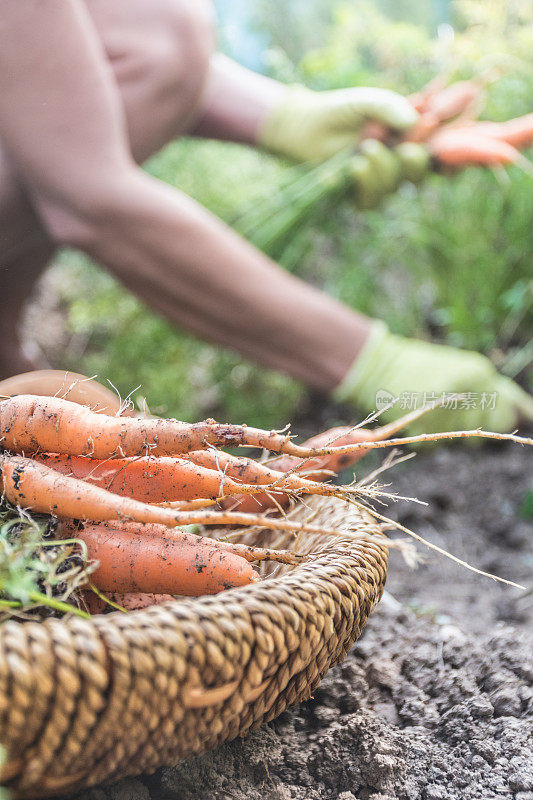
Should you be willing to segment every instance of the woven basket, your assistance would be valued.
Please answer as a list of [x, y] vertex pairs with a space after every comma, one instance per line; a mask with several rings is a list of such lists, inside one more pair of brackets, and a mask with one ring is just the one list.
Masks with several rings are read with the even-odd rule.
[[[128, 614], [116, 613], [91, 618], [49, 619], [42, 623], [9, 621], [0, 626], [0, 741], [9, 752], [2, 778], [18, 797], [39, 797], [57, 794], [157, 769], [218, 746], [279, 715], [286, 708], [308, 698], [331, 666], [340, 661], [362, 630], [372, 610], [381, 597], [386, 577], [387, 547], [379, 526], [368, 513], [336, 500], [312, 499], [292, 512], [295, 518], [340, 529], [347, 536], [328, 542], [306, 539], [298, 543], [298, 550], [312, 553], [302, 565], [277, 572], [263, 582], [210, 597], [180, 600]], [[239, 539], [260, 544], [264, 533], [248, 529]], [[270, 532], [263, 540], [275, 547], [275, 539]]]

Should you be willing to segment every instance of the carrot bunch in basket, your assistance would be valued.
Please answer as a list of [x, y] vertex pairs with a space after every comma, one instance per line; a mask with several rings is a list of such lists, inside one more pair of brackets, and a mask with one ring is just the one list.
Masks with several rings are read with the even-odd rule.
[[[65, 373], [36, 374], [36, 385], [26, 376], [0, 384], [0, 486], [3, 497], [19, 508], [58, 517], [62, 535], [84, 541], [89, 557], [99, 563], [91, 578], [98, 592], [113, 593], [115, 600], [130, 607], [148, 602], [145, 596], [202, 595], [256, 582], [259, 578], [252, 564], [266, 559], [295, 565], [301, 559], [296, 553], [247, 546], [191, 533], [183, 526], [258, 526], [291, 532], [319, 532], [312, 524], [291, 522], [271, 514], [287, 507], [293, 498], [308, 495], [350, 498], [356, 490], [324, 482], [333, 472], [363, 456], [364, 450], [349, 452], [351, 444], [381, 439], [400, 428], [401, 424], [372, 431], [346, 428], [298, 446], [287, 433], [260, 430], [243, 425], [219, 424], [212, 420], [190, 424], [171, 419], [139, 418], [124, 413], [124, 409], [102, 386], [74, 375], [65, 387]], [[243, 446], [287, 454], [268, 465], [251, 458], [233, 456], [221, 448]], [[33, 386], [46, 386], [46, 395], [16, 394], [18, 386], [27, 393]], [[74, 399], [52, 396], [54, 390]], [[349, 449], [339, 455], [339, 444]], [[333, 447], [324, 449], [334, 439]]]
[[[55, 396], [16, 393], [16, 386], [10, 385], [7, 397], [5, 384], [0, 383], [0, 489], [4, 498], [21, 509], [56, 516], [63, 536], [82, 540], [90, 558], [99, 563], [91, 577], [97, 592], [113, 593], [114, 601], [131, 609], [175, 595], [203, 595], [253, 583], [260, 579], [252, 564], [265, 560], [296, 565], [303, 557], [291, 551], [251, 546], [195, 534], [185, 526], [251, 526], [291, 533], [307, 533], [336, 536], [340, 531], [283, 518], [292, 499], [311, 494], [353, 501], [366, 490], [329, 483], [330, 477], [360, 459], [371, 448], [412, 441], [470, 435], [502, 438], [506, 436], [476, 431], [391, 439], [399, 430], [428, 410], [414, 411], [397, 421], [372, 430], [358, 426], [333, 429], [298, 445], [288, 433], [205, 420], [197, 423], [127, 415], [122, 405], [102, 394], [103, 386], [85, 381], [82, 392], [63, 392], [84, 403], [97, 402], [100, 410]], [[278, 454], [267, 463], [247, 457], [238, 457], [221, 449], [243, 446]], [[65, 373], [57, 373], [57, 380], [65, 382]], [[30, 388], [25, 375], [24, 392]]]

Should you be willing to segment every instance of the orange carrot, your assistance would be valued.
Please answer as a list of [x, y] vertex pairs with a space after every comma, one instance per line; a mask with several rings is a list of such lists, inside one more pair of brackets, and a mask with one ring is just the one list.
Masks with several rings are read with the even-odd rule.
[[432, 114], [441, 122], [446, 121], [458, 116], [476, 102], [484, 88], [479, 82], [468, 80], [456, 82], [428, 96], [423, 110]]
[[[268, 560], [286, 564], [298, 564], [303, 558], [298, 554], [288, 550], [278, 550], [248, 545], [236, 542], [203, 537], [177, 529], [172, 529], [160, 524], [141, 524], [129, 522], [118, 523], [114, 522], [98, 523], [99, 528], [111, 528], [116, 531], [117, 527], [127, 535], [141, 537], [145, 535], [158, 538], [163, 542], [184, 541], [191, 545], [201, 543], [210, 548], [215, 546], [221, 550], [239, 556], [250, 562], [258, 562]], [[74, 538], [78, 536], [78, 531], [84, 527], [90, 526], [95, 527], [95, 523], [91, 522], [85, 523], [64, 520], [61, 525], [61, 530], [63, 534]]]
[[297, 454], [298, 450], [288, 435], [265, 431], [243, 425], [219, 424], [212, 420], [191, 424], [169, 419], [137, 419], [97, 414], [89, 409], [59, 398], [47, 398], [30, 395], [21, 395], [0, 401], [0, 443], [9, 451], [21, 453], [49, 452], [88, 456], [99, 459], [134, 457], [145, 455], [175, 455], [211, 445], [222, 446], [250, 446]]
[[439, 74], [431, 80], [417, 92], [411, 94], [407, 98], [414, 108], [421, 113], [425, 112], [427, 109], [427, 105], [430, 99], [446, 88], [448, 80], [444, 74]]
[[[172, 595], [165, 594], [143, 593], [124, 593], [106, 592], [105, 597], [114, 604], [128, 611], [139, 610], [153, 605], [157, 605], [174, 600]], [[111, 604], [90, 589], [85, 589], [81, 591], [82, 607], [86, 609], [92, 615], [115, 610]]]
[[[245, 481], [248, 486], [270, 486], [268, 493], [249, 492], [247, 497], [238, 497], [239, 503], [235, 507], [235, 491], [221, 502], [219, 507], [237, 509], [251, 513], [256, 512], [261, 508], [288, 507], [291, 497], [281, 489], [290, 489], [294, 492], [313, 493], [311, 488], [312, 482], [317, 481], [321, 494], [335, 493], [335, 488], [320, 482], [365, 456], [365, 452], [360, 450], [352, 454], [346, 453], [317, 457], [306, 460], [292, 456], [283, 456], [273, 459], [266, 465], [244, 457], [236, 457], [221, 451], [213, 450], [199, 450], [187, 454], [187, 458], [196, 464], [218, 470], [235, 479]], [[390, 435], [390, 426], [373, 431], [347, 426], [330, 430], [311, 438], [303, 446], [318, 449], [331, 443], [336, 446], [356, 444], [365, 441], [375, 441]], [[292, 470], [296, 473], [300, 470], [305, 470], [307, 479], [303, 480], [296, 474], [284, 474]], [[395, 424], [392, 430], [396, 431], [400, 428]]]
[[[440, 124], [466, 113], [480, 98], [483, 88], [482, 81], [460, 81], [446, 86], [443, 77], [439, 76], [418, 92], [409, 96], [408, 100], [419, 113], [419, 120], [408, 133], [407, 140], [414, 142], [424, 142], [436, 131]], [[362, 139], [373, 138], [392, 146], [397, 139], [392, 131], [381, 123], [370, 121], [365, 124], [361, 134]]]
[[20, 374], [0, 381], [0, 398], [18, 395], [32, 395], [54, 397], [59, 397], [78, 404], [90, 405], [94, 410], [102, 411], [108, 414], [118, 414], [122, 408], [120, 400], [116, 394], [93, 379], [88, 378], [80, 374], [63, 370], [44, 369]]
[[123, 594], [115, 593], [111, 593], [107, 595], [111, 601], [128, 611], [139, 610], [155, 605], [159, 605], [171, 601], [174, 596], [167, 594], [143, 593], [127, 593]]
[[[214, 449], [192, 451], [184, 457], [198, 465], [224, 471], [227, 476], [244, 481], [249, 484], [264, 484], [273, 482], [272, 473], [286, 473], [293, 470], [297, 472], [305, 470], [306, 475], [314, 480], [322, 480], [354, 464], [366, 455], [365, 450], [354, 450], [350, 452], [349, 446], [365, 442], [379, 442], [392, 436], [426, 412], [426, 409], [420, 409], [373, 430], [347, 425], [324, 431], [306, 440], [301, 447], [309, 451], [326, 449], [333, 451], [328, 454], [303, 458], [295, 456], [283, 455], [270, 459], [266, 465], [248, 458], [234, 456]], [[339, 452], [334, 449], [342, 446], [347, 448]]]
[[[267, 493], [258, 492], [245, 497], [229, 497], [220, 503], [220, 507], [253, 513], [265, 508], [288, 507], [290, 500], [289, 494], [278, 490], [294, 481], [295, 475], [282, 476], [291, 470], [305, 470], [309, 480], [320, 481], [329, 478], [332, 472], [337, 472], [363, 457], [367, 453], [358, 451], [352, 455], [348, 454], [322, 456], [306, 460], [293, 456], [281, 456], [269, 461], [268, 466], [246, 458], [233, 456], [217, 450], [201, 450], [188, 453], [186, 457], [196, 464], [220, 469], [228, 476], [244, 480], [249, 484], [261, 485], [274, 484], [273, 488]], [[354, 444], [363, 441], [374, 441], [374, 432], [363, 429], [354, 430], [353, 426], [332, 429], [309, 439], [303, 446], [320, 448], [332, 442], [336, 445]]]
[[[271, 459], [267, 466], [278, 473], [305, 471], [308, 479], [320, 481], [354, 464], [366, 455], [366, 450], [357, 450], [350, 452], [335, 452], [325, 455], [304, 459], [292, 456], [284, 455]], [[351, 426], [336, 427], [309, 438], [302, 446], [306, 448], [319, 449], [329, 446], [336, 447], [353, 445], [363, 442], [382, 441], [393, 435], [420, 416], [423, 411], [419, 410], [384, 426], [372, 430]], [[250, 484], [254, 483], [261, 484], [269, 482], [264, 477], [265, 466], [247, 458], [238, 458], [216, 450], [202, 450], [189, 453], [186, 457], [196, 463], [224, 470], [227, 475], [245, 480]], [[237, 506], [234, 498], [229, 498], [221, 503], [221, 507], [250, 513], [277, 506], [286, 507], [289, 503], [289, 498], [285, 493], [271, 491], [267, 494], [263, 493], [239, 498]]]
[[522, 148], [533, 144], [533, 113], [503, 122], [480, 121], [454, 128], [455, 131], [464, 130], [465, 132], [478, 134], [484, 137], [495, 139], [505, 142], [517, 148]]
[[406, 137], [406, 141], [417, 142], [425, 142], [437, 129], [440, 123], [439, 118], [431, 112], [425, 112], [420, 115], [418, 120]]
[[207, 525], [234, 525], [255, 526], [291, 532], [297, 531], [338, 535], [338, 530], [261, 515], [203, 510], [195, 511], [182, 511], [149, 505], [133, 499], [121, 497], [101, 488], [61, 474], [31, 459], [3, 453], [0, 457], [1, 490], [8, 501], [19, 507], [64, 518], [93, 520], [99, 522], [115, 520], [121, 522], [127, 520], [143, 523], [155, 523], [172, 527], [194, 524]]
[[[64, 475], [69, 475], [109, 490], [116, 494], [151, 503], [167, 503], [185, 500], [193, 502], [201, 498], [216, 499], [221, 497], [257, 493], [257, 484], [274, 484], [289, 491], [328, 496], [336, 496], [342, 491], [338, 488], [294, 475], [286, 476], [250, 459], [234, 459], [226, 453], [220, 453], [219, 461], [209, 459], [209, 467], [202, 466], [200, 457], [196, 461], [169, 457], [128, 459], [104, 461], [80, 457], [55, 454], [37, 454], [34, 459]], [[233, 466], [235, 461], [238, 465], [237, 470]], [[181, 502], [174, 507], [181, 508]], [[240, 483], [249, 479], [249, 483]]]
[[484, 137], [475, 132], [474, 128], [451, 128], [439, 131], [429, 142], [432, 154], [442, 165], [456, 167], [470, 165], [477, 165], [488, 166], [501, 164], [505, 165], [515, 163], [520, 160], [521, 156], [518, 150], [506, 142], [488, 137]]
[[[273, 459], [268, 463], [270, 468], [282, 473], [305, 470], [308, 479], [320, 481], [330, 476], [332, 472], [337, 473], [355, 463], [366, 455], [366, 451], [359, 450], [352, 453], [333, 454], [306, 459], [285, 455]], [[321, 448], [328, 445], [339, 446], [375, 441], [385, 438], [390, 434], [381, 435], [379, 428], [374, 431], [362, 428], [355, 428], [347, 426], [330, 429], [309, 439], [303, 444], [307, 448]], [[251, 513], [277, 506], [285, 507], [289, 505], [290, 499], [287, 495], [279, 492], [268, 492], [239, 498], [237, 506], [232, 498], [227, 498], [221, 503], [221, 507]], [[198, 451], [198, 453], [188, 455], [201, 459], [210, 451]], [[231, 468], [226, 471], [231, 474]]]
[[[142, 456], [148, 454], [155, 456], [178, 455], [210, 446], [251, 446], [305, 458], [336, 452], [340, 455], [339, 448], [312, 448], [294, 444], [290, 435], [253, 428], [243, 425], [221, 424], [211, 420], [190, 424], [170, 419], [142, 419], [118, 417], [96, 414], [89, 409], [58, 398], [44, 398], [26, 394], [0, 401], [0, 443], [6, 450], [17, 453], [30, 453], [43, 452], [76, 455], [83, 455], [102, 460]], [[350, 452], [352, 445], [345, 445], [345, 452]], [[497, 143], [501, 147], [510, 147], [502, 143]]]
[[142, 457], [135, 459], [124, 459], [102, 460], [56, 454], [35, 454], [35, 460], [65, 475], [69, 475], [107, 489], [117, 494], [150, 503], [179, 500], [193, 500], [199, 498], [215, 499], [226, 494], [245, 493], [249, 490], [253, 491], [256, 487], [248, 487], [236, 482], [219, 471], [209, 469], [185, 459], [165, 457], [158, 458]]
[[517, 148], [527, 147], [533, 144], [533, 113], [532, 113], [501, 123], [501, 134], [497, 137], [511, 145]]
[[195, 596], [218, 593], [222, 590], [255, 582], [258, 578], [250, 563], [239, 555], [219, 547], [217, 542], [192, 535], [167, 529], [164, 536], [145, 530], [140, 536], [116, 527], [84, 524], [76, 532], [76, 537], [85, 542], [90, 559], [99, 561], [99, 565], [90, 577], [95, 586], [103, 592], [143, 592], [163, 594]]
[[[292, 456], [280, 456], [270, 461], [269, 466], [274, 469], [284, 472], [294, 469], [305, 469], [306, 473], [312, 473], [314, 479], [321, 479], [332, 472], [337, 473], [355, 463], [366, 455], [365, 451], [358, 450], [351, 453], [332, 454], [303, 460]], [[368, 441], [379, 441], [401, 428], [395, 424], [391, 430], [391, 426], [386, 426], [372, 430], [350, 426], [335, 427], [312, 437], [304, 442], [305, 447], [318, 449], [331, 445], [337, 447]]]
[[[226, 475], [242, 480], [249, 484], [261, 485], [276, 482], [281, 474], [300, 467], [315, 480], [326, 478], [333, 472], [338, 472], [363, 457], [365, 453], [359, 450], [352, 454], [348, 453], [312, 457], [304, 460], [300, 457], [285, 455], [271, 459], [265, 464], [243, 457], [237, 457], [221, 451], [212, 449], [208, 450], [191, 451], [185, 457], [196, 464], [224, 471]], [[301, 447], [321, 450], [329, 445], [338, 446], [355, 444], [364, 441], [380, 440], [390, 434], [390, 427], [386, 425], [386, 433], [382, 433], [385, 429], [378, 428], [374, 431], [352, 426], [341, 426], [321, 433], [307, 440]], [[395, 423], [394, 431], [401, 429]]]

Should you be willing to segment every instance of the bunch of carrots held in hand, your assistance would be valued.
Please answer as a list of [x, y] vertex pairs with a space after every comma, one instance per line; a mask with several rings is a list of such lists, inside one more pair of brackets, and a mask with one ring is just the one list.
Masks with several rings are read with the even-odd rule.
[[[460, 81], [447, 86], [443, 78], [437, 77], [419, 92], [409, 98], [420, 116], [416, 125], [409, 133], [406, 141], [426, 143], [437, 164], [444, 167], [457, 168], [470, 165], [493, 166], [516, 164], [532, 174], [531, 163], [520, 153], [520, 149], [533, 145], [533, 113], [503, 122], [478, 121], [477, 118], [484, 108], [485, 90], [488, 78], [481, 75], [476, 79]], [[367, 136], [386, 141], [390, 135], [384, 127], [372, 125], [367, 131]]]
[[[325, 481], [363, 456], [369, 448], [409, 441], [443, 438], [438, 434], [401, 440], [389, 438], [423, 412], [413, 412], [398, 421], [373, 430], [360, 427], [336, 428], [297, 446], [289, 434], [208, 420], [192, 424], [170, 419], [136, 417], [121, 413], [124, 409], [91, 410], [91, 398], [101, 404], [103, 387], [86, 383], [81, 404], [66, 398], [28, 394], [0, 397], [0, 490], [5, 499], [21, 509], [53, 515], [59, 520], [61, 535], [85, 542], [89, 557], [99, 563], [91, 578], [98, 591], [112, 594], [114, 601], [129, 609], [164, 600], [174, 595], [204, 595], [259, 581], [252, 564], [266, 559], [296, 565], [302, 557], [291, 551], [260, 548], [199, 535], [180, 529], [184, 526], [256, 526], [294, 533], [305, 532], [334, 536], [340, 532], [286, 519], [282, 516], [292, 499], [306, 494], [343, 498], [352, 503], [361, 492], [352, 486], [337, 486]], [[267, 464], [251, 458], [234, 456], [219, 448], [244, 446], [280, 454]]]
[[[234, 228], [258, 248], [286, 266], [294, 266], [301, 256], [301, 242], [294, 234], [317, 215], [326, 215], [344, 198], [355, 200], [360, 208], [375, 208], [382, 198], [375, 185], [378, 160], [380, 181], [394, 191], [402, 177], [417, 185], [426, 175], [430, 155], [433, 168], [438, 171], [454, 171], [470, 166], [490, 168], [499, 173], [507, 165], [515, 165], [533, 177], [533, 165], [519, 150], [533, 144], [533, 113], [501, 123], [476, 120], [484, 105], [489, 72], [474, 79], [447, 84], [445, 77], [438, 77], [409, 98], [419, 115], [418, 122], [404, 139], [381, 123], [369, 122], [363, 128], [358, 147], [345, 149], [324, 162], [293, 166], [287, 169], [276, 192], [265, 192], [260, 188], [253, 203], [248, 202], [233, 221]], [[395, 150], [401, 161], [401, 171], [397, 158], [384, 159], [383, 144]]]

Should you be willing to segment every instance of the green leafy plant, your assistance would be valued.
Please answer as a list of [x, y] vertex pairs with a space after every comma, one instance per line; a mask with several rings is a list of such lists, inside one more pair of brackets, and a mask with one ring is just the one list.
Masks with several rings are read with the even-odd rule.
[[533, 520], [533, 490], [529, 490], [525, 495], [521, 504], [519, 512], [522, 518], [528, 520]]
[[0, 621], [12, 615], [45, 609], [54, 613], [72, 613], [85, 617], [89, 616], [76, 606], [69, 603], [68, 599], [77, 588], [85, 583], [92, 566], [87, 564], [87, 554], [83, 543], [74, 539], [62, 539], [58, 541], [51, 537], [50, 520], [44, 517], [33, 518], [24, 513], [10, 507], [4, 503], [0, 508]]

